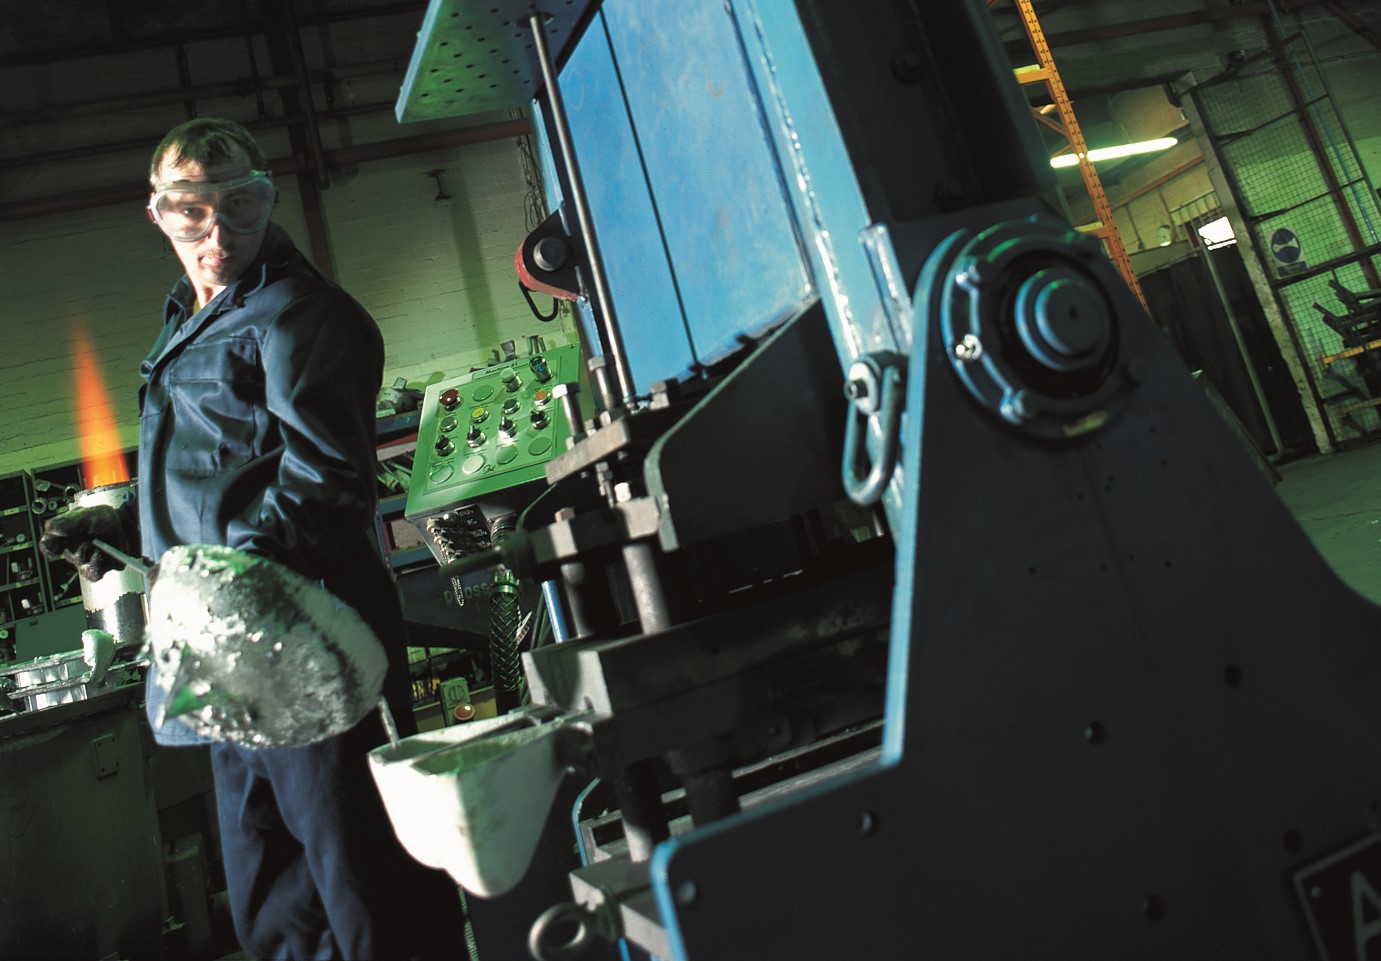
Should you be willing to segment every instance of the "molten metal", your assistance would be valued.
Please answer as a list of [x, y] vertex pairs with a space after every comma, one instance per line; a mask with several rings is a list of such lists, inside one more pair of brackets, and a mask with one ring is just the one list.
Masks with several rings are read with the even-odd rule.
[[383, 648], [371, 629], [355, 611], [316, 584], [277, 563], [217, 545], [192, 545], [173, 547], [160, 559], [149, 593], [149, 632], [151, 663], [159, 687], [167, 694], [164, 717], [180, 717], [202, 736], [257, 747], [304, 745], [348, 730], [378, 705], [387, 663]]

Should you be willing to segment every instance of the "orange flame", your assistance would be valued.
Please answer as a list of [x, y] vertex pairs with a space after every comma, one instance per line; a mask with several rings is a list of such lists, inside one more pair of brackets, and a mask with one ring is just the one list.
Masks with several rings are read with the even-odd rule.
[[88, 489], [129, 481], [129, 473], [121, 447], [113, 410], [89, 338], [84, 330], [78, 330], [73, 336], [79, 437], [85, 482]]

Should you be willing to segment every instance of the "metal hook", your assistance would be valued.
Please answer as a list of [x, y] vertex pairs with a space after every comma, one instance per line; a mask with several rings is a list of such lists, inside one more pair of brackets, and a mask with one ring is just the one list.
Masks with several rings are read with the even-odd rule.
[[[863, 506], [870, 506], [879, 500], [895, 470], [899, 443], [899, 429], [905, 394], [905, 371], [903, 358], [891, 351], [880, 351], [860, 357], [851, 367], [844, 391], [851, 401], [846, 426], [842, 476], [845, 490], [851, 500]], [[866, 433], [859, 428], [873, 418], [879, 418], [881, 445], [878, 456], [860, 480], [858, 465], [867, 461]]]

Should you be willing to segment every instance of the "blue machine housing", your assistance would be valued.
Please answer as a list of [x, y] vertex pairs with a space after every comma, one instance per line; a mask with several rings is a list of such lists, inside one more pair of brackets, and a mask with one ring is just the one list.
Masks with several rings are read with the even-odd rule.
[[[816, 296], [800, 234], [796, 231], [781, 170], [776, 161], [732, 20], [716, 5], [686, 3], [663, 5], [657, 17], [645, 17], [645, 3], [617, 0], [601, 7], [561, 70], [560, 81], [589, 196], [623, 330], [633, 378], [641, 386], [691, 374], [718, 361], [803, 308]], [[551, 164], [547, 181], [553, 210], [562, 203], [562, 181]], [[586, 342], [600, 343], [585, 309]]]

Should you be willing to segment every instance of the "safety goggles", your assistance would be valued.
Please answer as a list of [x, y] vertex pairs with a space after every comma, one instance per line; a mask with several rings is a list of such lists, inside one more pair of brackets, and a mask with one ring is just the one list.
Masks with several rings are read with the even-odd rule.
[[160, 185], [155, 189], [148, 208], [153, 221], [174, 241], [195, 242], [208, 234], [218, 220], [226, 230], [242, 234], [253, 234], [263, 229], [269, 221], [276, 193], [269, 175], [262, 171], [252, 171], [246, 176], [228, 181], [175, 181]]

